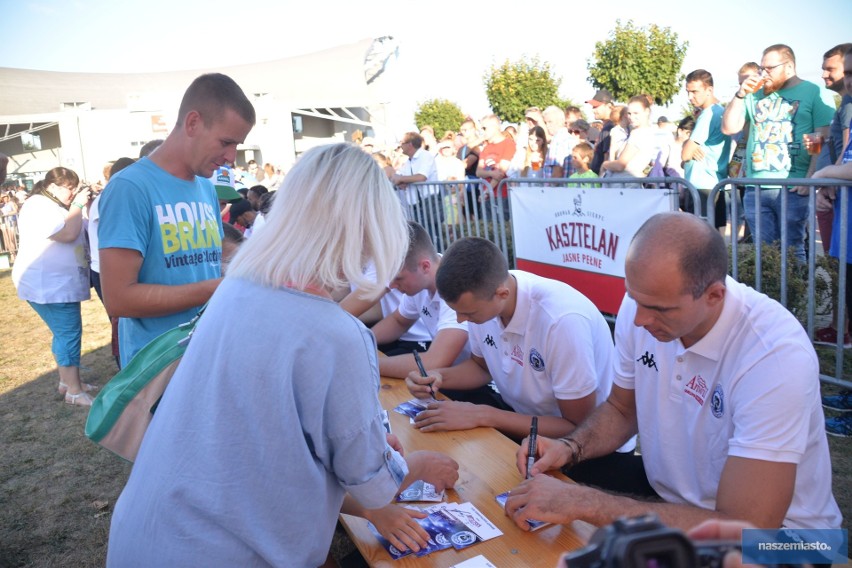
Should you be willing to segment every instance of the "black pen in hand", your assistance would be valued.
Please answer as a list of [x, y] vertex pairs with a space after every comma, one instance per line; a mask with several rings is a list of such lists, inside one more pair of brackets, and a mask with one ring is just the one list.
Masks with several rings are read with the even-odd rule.
[[534, 463], [537, 450], [537, 437], [538, 419], [535, 415], [532, 420], [529, 438], [528, 447], [527, 469], [525, 478], [528, 479], [531, 477], [531, 470]]
[[[428, 376], [424, 367], [421, 359], [419, 355], [418, 351], [414, 350], [412, 352], [413, 354], [420, 373], [423, 378]], [[429, 386], [429, 390], [432, 397], [434, 400], [434, 392], [432, 386], [432, 382], [427, 386]]]

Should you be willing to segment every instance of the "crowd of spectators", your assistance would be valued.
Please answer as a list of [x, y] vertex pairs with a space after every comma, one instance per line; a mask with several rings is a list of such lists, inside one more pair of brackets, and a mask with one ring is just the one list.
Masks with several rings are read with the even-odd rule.
[[[695, 111], [675, 124], [663, 118], [652, 122], [652, 97], [636, 93], [621, 107], [605, 89], [591, 96], [592, 122], [576, 107], [527, 108], [522, 125], [505, 124], [495, 115], [468, 119], [438, 140], [431, 126], [402, 134], [399, 144], [381, 146], [371, 137], [310, 149], [285, 178], [271, 164], [236, 166], [236, 151], [255, 123], [255, 110], [236, 82], [221, 74], [200, 75], [186, 90], [175, 129], [137, 159], [122, 158], [109, 165], [102, 195], [65, 167], [49, 171], [20, 209], [8, 193], [0, 199], [17, 217], [22, 242], [13, 275], [18, 291], [50, 328], [65, 403], [89, 407], [94, 386], [80, 382], [80, 306], [94, 283], [117, 327], [119, 365], [124, 365], [155, 336], [195, 316], [203, 304], [211, 303], [154, 419], [112, 518], [108, 565], [267, 560], [317, 566], [325, 559], [335, 520], [341, 510], [376, 520], [385, 538], [415, 550], [426, 544], [409, 514], [388, 502], [418, 476], [443, 489], [458, 480], [458, 464], [440, 454], [406, 456], [382, 427], [376, 395], [379, 375], [404, 379], [413, 396], [428, 399], [413, 426], [425, 432], [490, 426], [521, 441], [533, 416], [542, 430], [533, 468], [518, 462], [527, 479], [512, 491], [505, 510], [523, 530], [528, 519], [606, 524], [622, 514], [653, 511], [669, 524], [688, 529], [708, 520], [741, 519], [760, 527], [837, 528], [842, 519], [833, 494], [816, 355], [803, 327], [779, 304], [727, 276], [727, 248], [720, 233], [695, 216], [672, 212], [649, 218], [629, 246], [625, 268], [627, 290], [613, 336], [594, 304], [568, 284], [509, 269], [499, 248], [484, 239], [460, 238], [441, 257], [431, 236], [479, 209], [508, 217], [508, 178], [535, 178], [642, 187], [642, 178], [680, 173], [705, 196], [727, 173], [740, 136], [745, 136], [745, 177], [849, 176], [848, 128], [839, 130], [842, 145], [828, 135], [832, 118], [819, 87], [796, 77], [793, 50], [781, 44], [770, 47], [724, 109], [713, 92], [713, 75], [700, 68], [688, 74], [684, 85]], [[803, 222], [800, 188], [757, 191], [746, 182], [744, 206], [749, 226], [760, 216], [766, 241], [782, 222], [796, 247]], [[842, 152], [817, 171], [818, 153], [800, 139], [819, 132]], [[370, 332], [355, 320], [375, 303], [383, 312]], [[540, 473], [556, 468], [589, 485], [567, 484]], [[839, 51], [847, 78], [852, 75], [849, 45]], [[403, 349], [378, 360], [376, 343]], [[342, 287], [351, 292], [338, 309], [331, 294]], [[418, 322], [425, 336], [406, 337]], [[638, 432], [644, 455], [632, 452]], [[706, 204], [683, 204], [706, 214]], [[452, 400], [433, 400], [438, 389]], [[838, 256], [836, 230], [830, 252]], [[422, 224], [404, 218], [412, 210]], [[310, 491], [292, 494], [300, 482]], [[282, 519], [282, 507], [298, 513]]]

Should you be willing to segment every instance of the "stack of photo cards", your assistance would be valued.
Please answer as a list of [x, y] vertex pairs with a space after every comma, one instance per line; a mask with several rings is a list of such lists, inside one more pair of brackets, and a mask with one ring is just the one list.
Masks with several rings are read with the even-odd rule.
[[438, 493], [433, 485], [421, 480], [414, 482], [397, 497], [397, 502], [439, 502], [443, 501], [445, 494], [445, 490]]
[[[531, 531], [535, 531], [552, 523], [528, 519], [527, 522], [530, 527]], [[510, 492], [506, 492], [496, 496], [495, 498], [498, 503], [505, 508], [505, 505]]]
[[430, 399], [422, 400], [416, 398], [400, 404], [393, 410], [396, 412], [408, 416], [410, 419], [410, 423], [413, 424], [416, 417], [421, 411], [426, 410], [426, 406], [431, 402], [434, 401]]
[[[459, 504], [455, 503], [441, 503], [436, 505], [421, 509], [429, 515], [422, 519], [415, 519], [429, 535], [427, 547], [414, 554], [418, 556], [424, 556], [437, 551], [453, 548], [460, 550], [479, 542], [502, 535], [500, 531], [470, 503]], [[373, 525], [369, 524], [370, 529], [394, 560], [413, 554], [410, 550], [400, 551], [381, 536]]]

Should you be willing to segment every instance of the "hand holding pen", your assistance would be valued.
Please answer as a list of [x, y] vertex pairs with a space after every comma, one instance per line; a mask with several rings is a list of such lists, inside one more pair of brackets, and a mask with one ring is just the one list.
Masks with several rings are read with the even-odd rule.
[[[429, 377], [424, 367], [418, 351], [414, 350], [412, 352], [416, 363], [420, 373], [423, 378]], [[430, 382], [428, 386], [431, 397], [434, 399], [433, 382]]]
[[538, 420], [537, 416], [533, 416], [532, 419], [530, 433], [528, 441], [528, 448], [526, 470], [525, 478], [528, 479], [532, 476], [531, 473], [532, 468], [535, 461], [537, 449], [537, 440]]

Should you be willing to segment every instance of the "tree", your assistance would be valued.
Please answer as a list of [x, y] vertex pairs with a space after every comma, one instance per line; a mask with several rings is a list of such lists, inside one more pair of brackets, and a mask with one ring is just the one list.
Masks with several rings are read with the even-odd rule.
[[458, 105], [448, 100], [442, 99], [430, 99], [420, 104], [415, 114], [415, 124], [419, 130], [428, 125], [433, 128], [436, 137], [439, 142], [447, 131], [457, 132], [465, 117]]
[[680, 72], [689, 42], [678, 43], [678, 35], [667, 27], [663, 28], [653, 24], [648, 27], [637, 28], [631, 20], [624, 26], [618, 19], [615, 28], [605, 42], [596, 42], [594, 56], [587, 61], [591, 84], [597, 89], [608, 89], [616, 100], [625, 101], [636, 94], [650, 94], [658, 105], [669, 104], [681, 88], [684, 77]]
[[572, 104], [570, 100], [562, 100], [557, 93], [562, 79], [552, 76], [550, 63], [542, 62], [536, 57], [529, 61], [524, 59], [514, 62], [506, 61], [498, 67], [492, 66], [483, 78], [486, 90], [486, 96], [493, 111], [500, 118], [517, 124], [523, 120], [525, 110], [533, 105], [543, 109], [553, 104], [562, 108]]

